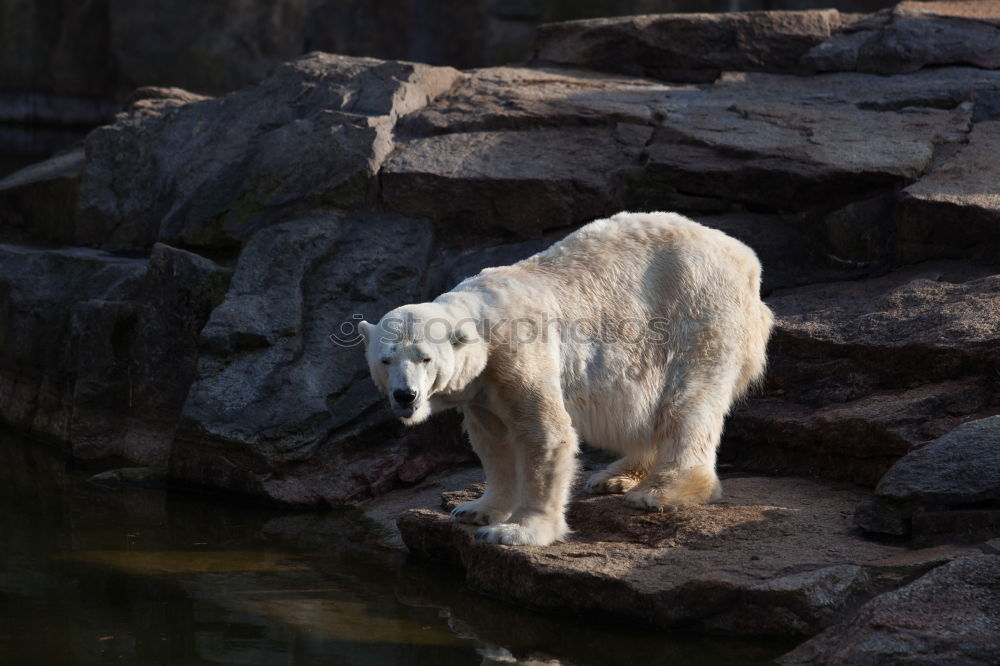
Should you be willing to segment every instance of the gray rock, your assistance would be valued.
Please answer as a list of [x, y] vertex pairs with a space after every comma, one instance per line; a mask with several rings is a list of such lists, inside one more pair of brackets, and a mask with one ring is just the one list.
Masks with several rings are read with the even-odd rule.
[[995, 416], [963, 424], [942, 437], [911, 452], [891, 467], [879, 483], [871, 501], [859, 508], [855, 522], [866, 531], [900, 535], [909, 534], [920, 544], [946, 541], [977, 542], [1000, 533], [1000, 417]]
[[866, 604], [851, 618], [826, 630], [778, 660], [782, 664], [810, 664], [821, 665], [854, 664], [920, 665], [941, 664], [995, 664], [1000, 645], [1000, 557], [993, 555], [975, 555], [960, 558], [939, 567], [900, 589], [882, 594]]
[[539, 238], [545, 230], [576, 224], [623, 209], [626, 175], [637, 166], [641, 148], [652, 132], [650, 127], [623, 124], [613, 128], [545, 129], [534, 131], [472, 132], [403, 140], [381, 171], [382, 199], [389, 210], [428, 218], [447, 233], [447, 241], [456, 243], [479, 239]]
[[310, 205], [331, 204], [349, 208], [369, 201], [372, 179], [392, 147], [390, 134], [397, 118], [418, 109], [451, 86], [460, 75], [454, 69], [322, 54], [313, 54], [279, 67], [261, 84], [221, 98], [141, 108], [119, 117], [115, 124], [95, 130], [87, 139], [87, 162], [79, 202], [80, 242], [116, 248], [149, 248], [156, 240], [188, 246], [235, 247], [260, 227]]
[[927, 66], [965, 64], [994, 69], [1000, 68], [1000, 8], [994, 2], [901, 2], [896, 7], [859, 22], [844, 27], [824, 42], [816, 46], [803, 57], [803, 62], [819, 71], [858, 71], [885, 74], [910, 73]]
[[903, 191], [897, 218], [899, 261], [909, 263], [932, 258], [948, 257], [953, 258], [966, 257], [990, 263], [995, 260], [1000, 250], [1000, 194], [995, 186], [1000, 174], [996, 156], [1000, 150], [1000, 120], [975, 124], [968, 138], [968, 144]]
[[618, 123], [653, 124], [666, 112], [704, 97], [704, 87], [688, 84], [672, 84], [648, 79], [617, 76], [578, 69], [514, 67], [494, 67], [470, 72], [449, 94], [439, 98], [401, 122], [401, 128], [412, 137], [459, 132], [605, 126], [613, 126]]
[[372, 215], [354, 217], [325, 214], [285, 222], [257, 231], [241, 254], [227, 294], [202, 330], [198, 371], [183, 411], [184, 420], [171, 461], [172, 474], [188, 481], [250, 492], [288, 503], [345, 502], [386, 490], [403, 479], [414, 479], [444, 461], [468, 456], [438, 440], [436, 449], [419, 450], [420, 445], [438, 434], [435, 424], [400, 438], [394, 435], [400, 428], [371, 381], [356, 328], [361, 317], [374, 321], [395, 306], [417, 300], [434, 238], [426, 221]]
[[681, 194], [735, 201], [775, 211], [793, 211], [869, 197], [871, 193], [904, 183], [919, 176], [931, 165], [936, 144], [960, 142], [971, 121], [971, 104], [948, 111], [925, 108], [909, 108], [897, 113], [880, 113], [842, 105], [804, 106], [777, 100], [732, 101], [729, 90], [714, 103], [691, 106], [669, 117], [646, 151], [648, 159], [643, 178], [668, 184]]
[[803, 12], [751, 12], [712, 14], [671, 14], [592, 19], [544, 25], [538, 28], [535, 61], [679, 81], [712, 81], [724, 70], [756, 70], [793, 72], [799, 69], [799, 59], [810, 49], [828, 38], [841, 24], [841, 16], [835, 9]]

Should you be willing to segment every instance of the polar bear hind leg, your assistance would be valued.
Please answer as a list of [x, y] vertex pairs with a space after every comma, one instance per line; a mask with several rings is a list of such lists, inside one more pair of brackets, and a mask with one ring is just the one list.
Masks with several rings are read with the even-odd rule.
[[684, 400], [666, 405], [661, 414], [661, 421], [656, 430], [657, 459], [645, 479], [625, 494], [625, 501], [635, 507], [654, 509], [707, 503], [721, 499], [721, 485], [715, 472], [716, 452], [721, 437], [724, 419], [730, 406], [735, 380], [720, 377], [696, 386], [689, 386]]

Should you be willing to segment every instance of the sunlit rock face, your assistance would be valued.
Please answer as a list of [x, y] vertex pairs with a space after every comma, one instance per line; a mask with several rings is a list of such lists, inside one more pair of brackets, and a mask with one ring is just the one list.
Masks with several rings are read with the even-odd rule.
[[[355, 503], [472, 457], [452, 419], [401, 433], [369, 381], [360, 351], [330, 337], [401, 304], [432, 298], [485, 266], [516, 262], [590, 220], [624, 209], [680, 211], [741, 239], [757, 251], [764, 266], [763, 291], [777, 317], [768, 381], [729, 419], [721, 459], [739, 469], [802, 474], [874, 485], [898, 458], [956, 426], [997, 412], [995, 297], [998, 245], [994, 154], [1000, 80], [987, 48], [972, 60], [955, 51], [957, 34], [974, 43], [995, 26], [992, 2], [971, 13], [966, 3], [907, 3], [896, 10], [863, 16], [829, 10], [575, 22], [543, 29], [533, 64], [458, 71], [450, 67], [315, 53], [281, 64], [257, 83], [216, 98], [176, 88], [140, 88], [116, 120], [89, 134], [86, 147], [0, 180], [0, 417], [20, 428], [67, 443], [74, 455], [110, 467], [125, 463], [159, 466], [178, 479], [293, 504]], [[897, 71], [871, 71], [865, 49], [890, 49], [889, 31], [924, 36]], [[690, 39], [685, 52], [667, 53], [662, 41], [681, 26]], [[611, 69], [604, 58], [613, 40], [632, 40]], [[710, 50], [705, 35], [736, 39], [733, 51]]]

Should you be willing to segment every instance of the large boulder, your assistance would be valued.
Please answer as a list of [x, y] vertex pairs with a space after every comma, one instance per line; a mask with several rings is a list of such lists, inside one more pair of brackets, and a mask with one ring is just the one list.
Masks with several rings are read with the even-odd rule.
[[78, 207], [78, 242], [112, 248], [147, 249], [157, 240], [193, 247], [237, 248], [255, 230], [295, 210], [326, 203], [345, 208], [362, 206], [371, 200], [374, 176], [392, 148], [391, 133], [396, 120], [449, 89], [460, 75], [454, 69], [324, 54], [313, 54], [280, 66], [263, 83], [224, 97], [191, 102], [148, 105], [119, 116], [114, 124], [97, 129], [87, 139], [87, 160]]
[[848, 620], [828, 629], [778, 660], [780, 664], [827, 666], [854, 664], [914, 665], [921, 664], [995, 664], [1000, 648], [1000, 555], [974, 555], [960, 558], [937, 568], [904, 587], [884, 594], [870, 601]]
[[945, 435], [911, 452], [892, 466], [880, 481], [871, 500], [859, 508], [855, 521], [861, 528], [871, 532], [910, 536], [919, 543], [950, 541], [978, 542], [1000, 533], [1000, 415], [964, 424]]
[[467, 459], [469, 454], [433, 424], [404, 436], [370, 379], [356, 327], [361, 319], [376, 320], [395, 306], [420, 299], [422, 279], [430, 258], [433, 236], [426, 221], [380, 215], [350, 216], [318, 214], [273, 225], [254, 234], [241, 254], [226, 296], [203, 327], [197, 373], [184, 406], [183, 423], [171, 461], [173, 475], [188, 481], [248, 492], [292, 504], [340, 503], [359, 500], [416, 478], [442, 464]]

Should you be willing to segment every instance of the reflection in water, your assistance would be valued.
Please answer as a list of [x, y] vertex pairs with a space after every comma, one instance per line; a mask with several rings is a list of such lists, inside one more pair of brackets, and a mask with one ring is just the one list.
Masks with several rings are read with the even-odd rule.
[[290, 514], [229, 503], [192, 493], [107, 488], [86, 483], [84, 474], [68, 471], [64, 460], [39, 444], [0, 434], [0, 664], [416, 664], [546, 663], [557, 664], [680, 663], [687, 664], [764, 663], [790, 647], [786, 644], [671, 637], [657, 632], [543, 616], [485, 599], [465, 589], [458, 573], [408, 561], [405, 554], [371, 545], [370, 527], [355, 514]]

